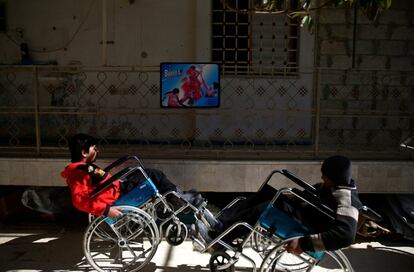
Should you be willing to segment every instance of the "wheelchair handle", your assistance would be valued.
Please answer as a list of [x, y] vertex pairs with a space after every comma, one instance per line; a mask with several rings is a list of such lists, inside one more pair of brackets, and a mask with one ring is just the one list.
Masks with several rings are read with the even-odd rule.
[[258, 191], [261, 191], [263, 188], [270, 180], [275, 173], [277, 173], [284, 174], [279, 170], [273, 170], [268, 176], [264, 182], [262, 184]]
[[318, 192], [317, 191], [313, 186], [296, 176], [292, 173], [285, 169], [281, 170], [273, 170], [268, 176], [259, 189], [259, 191], [267, 184], [275, 173], [279, 173], [283, 175], [294, 182], [294, 183], [298, 184], [298, 185], [311, 193], [315, 194]]
[[283, 169], [282, 171], [281, 169], [281, 174], [282, 174], [306, 190], [311, 192], [312, 193], [316, 194], [317, 192], [317, 191], [313, 186], [296, 176], [292, 173], [285, 169]]
[[131, 159], [133, 159], [137, 160], [140, 166], [144, 169], [145, 169], [140, 159], [136, 156], [127, 155], [118, 159], [106, 167], [104, 169], [105, 173], [106, 172], [119, 165]]
[[382, 216], [372, 209], [364, 205], [363, 205], [359, 211], [360, 211], [360, 214], [366, 218], [375, 222], [381, 222], [383, 220]]
[[127, 160], [128, 160], [129, 156], [130, 155], [125, 155], [127, 156], [124, 156], [111, 163], [111, 164], [104, 168], [103, 170], [106, 172], [115, 167], [121, 164]]

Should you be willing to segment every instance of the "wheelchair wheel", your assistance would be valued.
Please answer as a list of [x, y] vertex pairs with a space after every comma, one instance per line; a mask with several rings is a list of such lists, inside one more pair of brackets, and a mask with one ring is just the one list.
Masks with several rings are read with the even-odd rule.
[[211, 255], [209, 263], [210, 269], [210, 271], [215, 272], [222, 271], [229, 272], [233, 272], [235, 271], [235, 267], [233, 263], [231, 262], [231, 258], [226, 252], [222, 251], [216, 251]]
[[167, 210], [165, 206], [162, 202], [160, 202], [156, 204], [154, 208], [154, 213], [157, 219], [161, 221], [165, 221], [167, 219], [171, 217], [172, 213], [172, 212]]
[[284, 243], [272, 249], [264, 259], [260, 268], [260, 272], [281, 271], [334, 271], [353, 272], [353, 268], [344, 253], [339, 250], [331, 252], [326, 252], [317, 260], [304, 253], [298, 256], [286, 252]]
[[266, 257], [266, 256], [271, 250], [275, 244], [272, 240], [268, 239], [265, 233], [258, 233], [254, 232], [251, 238], [251, 244], [253, 249], [257, 252], [258, 252], [262, 259]]
[[166, 230], [166, 240], [169, 244], [174, 246], [179, 245], [183, 243], [187, 237], [188, 233], [188, 230], [184, 223], [180, 222], [173, 222], [171, 223], [170, 223]]
[[126, 271], [130, 272], [137, 271], [144, 267], [153, 257], [157, 249], [160, 238], [158, 229], [153, 219], [146, 213], [138, 208], [122, 206], [121, 208], [123, 216], [116, 220], [112, 220], [105, 217], [98, 217], [87, 228], [84, 238], [84, 253], [87, 260], [92, 267], [98, 271]]

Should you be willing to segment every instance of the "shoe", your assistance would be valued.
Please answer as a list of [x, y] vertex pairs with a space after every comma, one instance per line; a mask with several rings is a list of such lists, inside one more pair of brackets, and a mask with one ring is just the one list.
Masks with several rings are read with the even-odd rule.
[[206, 220], [209, 224], [212, 230], [219, 232], [221, 232], [223, 229], [223, 224], [216, 218], [215, 217], [208, 209], [204, 209], [203, 214], [202, 214]]
[[211, 254], [213, 254], [215, 252], [220, 251], [224, 252], [226, 249], [225, 247], [218, 243], [216, 243], [209, 248], [208, 249], [207, 251]]
[[[188, 229], [189, 231], [189, 237], [193, 240], [192, 244], [193, 246], [193, 250], [198, 252], [202, 252], [205, 248], [206, 243], [205, 239], [201, 236], [196, 225], [196, 223], [192, 223]], [[197, 241], [195, 240], [196, 238], [197, 240]]]
[[[220, 234], [219, 233], [212, 231], [208, 231], [207, 226], [200, 220], [199, 220], [194, 224], [193, 224], [188, 228], [189, 230], [190, 236], [196, 237], [199, 240], [204, 244], [204, 247], [198, 243], [194, 241], [193, 242], [193, 246], [194, 250], [200, 252], [204, 250], [206, 246], [212, 242], [214, 238], [218, 236]], [[211, 254], [215, 252], [216, 251], [225, 251], [225, 249], [221, 244], [217, 243], [216, 243], [207, 249], [207, 251]]]
[[199, 208], [203, 206], [206, 206], [207, 203], [200, 193], [199, 193], [194, 190], [190, 190], [190, 191], [183, 193], [182, 193], [181, 197], [186, 201], [191, 204], [197, 208]]
[[192, 242], [193, 248], [193, 250], [198, 252], [202, 252], [204, 249], [204, 247], [198, 243], [194, 241]]

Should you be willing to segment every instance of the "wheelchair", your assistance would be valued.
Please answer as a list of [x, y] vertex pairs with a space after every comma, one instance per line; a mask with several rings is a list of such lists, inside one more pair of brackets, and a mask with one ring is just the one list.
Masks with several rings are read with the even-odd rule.
[[[128, 193], [120, 197], [112, 206], [119, 206], [123, 214], [120, 218], [114, 219], [103, 216], [97, 217], [89, 215], [90, 223], [85, 232], [83, 242], [83, 248], [86, 259], [91, 266], [98, 271], [138, 271], [150, 262], [155, 253], [160, 242], [164, 238], [170, 244], [174, 246], [181, 244], [190, 235], [187, 226], [182, 220], [186, 219], [189, 223], [201, 220], [208, 223], [204, 215], [209, 212], [205, 210], [206, 202], [195, 204], [187, 199], [184, 194], [172, 191], [161, 195], [147, 174], [143, 165], [139, 158], [135, 156], [126, 156], [117, 160], [105, 168], [105, 172], [111, 171], [115, 173], [107, 180], [98, 186], [91, 194], [92, 199], [116, 180], [126, 181], [131, 177], [139, 180], [136, 186]], [[128, 165], [129, 160], [133, 160], [132, 165]]]
[[[98, 271], [138, 271], [150, 262], [155, 253], [160, 242], [164, 238], [170, 244], [174, 246], [180, 245], [189, 236], [198, 247], [201, 253], [211, 252], [209, 267], [211, 271], [235, 271], [235, 265], [241, 257], [252, 263], [253, 271], [322, 271], [328, 270], [354, 272], [352, 266], [346, 256], [341, 250], [321, 252], [305, 252], [298, 256], [290, 254], [286, 251], [286, 245], [293, 239], [312, 233], [311, 227], [303, 223], [296, 215], [297, 205], [305, 205], [312, 208], [324, 217], [332, 220], [334, 213], [331, 209], [323, 205], [315, 194], [315, 188], [286, 170], [273, 170], [258, 190], [267, 190], [272, 187], [268, 184], [274, 174], [281, 174], [303, 188], [303, 192], [295, 188], [283, 188], [277, 191], [267, 207], [262, 213], [258, 221], [253, 226], [245, 222], [238, 222], [234, 224], [211, 241], [205, 241], [196, 233], [190, 233], [187, 227], [188, 223], [202, 222], [207, 226], [212, 226], [208, 218], [212, 216], [206, 208], [206, 202], [196, 206], [179, 192], [172, 191], [161, 195], [148, 176], [142, 163], [137, 156], [127, 156], [117, 160], [104, 169], [107, 172], [116, 168], [122, 168], [92, 192], [91, 197], [95, 196], [116, 180], [127, 180], [131, 176], [140, 175], [140, 182], [127, 194], [119, 198], [114, 204], [122, 209], [123, 216], [114, 220], [105, 216], [95, 217], [90, 217], [91, 221], [85, 232], [83, 243], [85, 257], [89, 264]], [[225, 237], [238, 227], [247, 228], [247, 234], [230, 242]], [[242, 251], [250, 246], [260, 257], [261, 262], [257, 263]], [[245, 198], [241, 197], [235, 199], [214, 217], [219, 218], [224, 211]], [[119, 167], [130, 159], [134, 159], [135, 164], [123, 168]]]
[[[216, 251], [211, 255], [209, 264], [211, 271], [235, 271], [235, 265], [240, 258], [247, 260], [252, 266], [254, 271], [260, 270], [261, 272], [276, 271], [340, 271], [353, 272], [352, 264], [341, 250], [318, 252], [304, 252], [299, 256], [288, 253], [285, 248], [292, 240], [312, 233], [312, 226], [304, 222], [297, 211], [306, 207], [307, 213], [312, 209], [312, 214], [317, 215], [318, 220], [334, 220], [335, 212], [323, 204], [316, 195], [316, 189], [287, 170], [273, 170], [258, 190], [267, 190], [271, 187], [269, 182], [274, 174], [280, 174], [297, 184], [305, 190], [300, 190], [296, 188], [283, 188], [277, 191], [273, 188], [276, 193], [254, 226], [244, 222], [236, 222], [210, 242], [201, 252], [205, 252], [219, 245], [221, 249]], [[237, 240], [229, 242], [225, 237], [237, 228], [245, 228], [247, 234]], [[261, 257], [259, 264], [243, 252], [247, 247], [251, 247]], [[377, 216], [380, 216], [364, 205], [363, 209]], [[238, 198], [228, 205], [229, 207], [244, 198]]]

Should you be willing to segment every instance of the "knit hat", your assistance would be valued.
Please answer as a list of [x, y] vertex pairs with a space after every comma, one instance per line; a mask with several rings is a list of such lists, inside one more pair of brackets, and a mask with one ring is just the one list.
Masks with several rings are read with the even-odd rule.
[[351, 185], [351, 178], [352, 174], [351, 167], [351, 161], [347, 158], [343, 156], [337, 155], [338, 156], [333, 156], [326, 159], [323, 163], [321, 169], [322, 174], [327, 177], [338, 186], [347, 186]]

